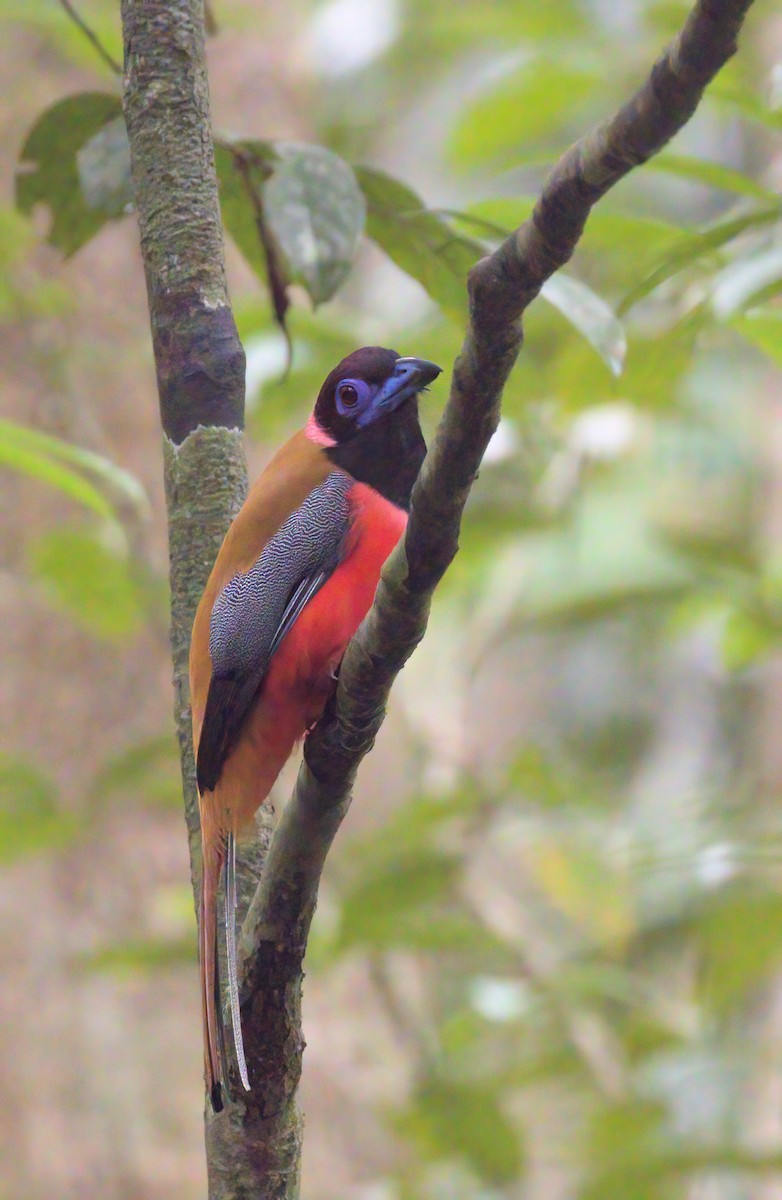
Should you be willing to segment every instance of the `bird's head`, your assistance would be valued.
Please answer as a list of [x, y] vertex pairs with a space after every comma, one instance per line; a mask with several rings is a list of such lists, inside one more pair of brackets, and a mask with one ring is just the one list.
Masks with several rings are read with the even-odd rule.
[[408, 508], [411, 488], [426, 452], [419, 424], [417, 397], [441, 372], [441, 368], [428, 360], [399, 356], [394, 350], [373, 346], [356, 350], [341, 361], [324, 381], [307, 428], [308, 436], [322, 446], [330, 459], [358, 481], [369, 484], [399, 506]]
[[397, 412], [409, 401], [415, 402], [419, 393], [441, 373], [441, 368], [424, 359], [400, 357], [394, 350], [372, 346], [358, 349], [343, 359], [330, 373], [322, 385], [313, 413], [309, 430], [323, 444], [341, 444], [359, 436], [374, 422]]

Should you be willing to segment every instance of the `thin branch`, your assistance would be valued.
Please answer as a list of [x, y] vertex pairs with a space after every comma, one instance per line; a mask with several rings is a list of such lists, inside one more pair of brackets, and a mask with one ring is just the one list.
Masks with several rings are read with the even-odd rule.
[[122, 75], [122, 67], [105, 48], [97, 35], [85, 21], [76, 10], [70, 0], [60, 0], [60, 4], [72, 20], [91, 43], [101, 58], [115, 74]]
[[708, 83], [735, 51], [737, 36], [752, 0], [698, 0], [679, 36], [663, 52], [643, 86], [614, 116], [576, 143], [558, 162], [547, 181], [531, 218], [473, 268], [469, 276], [470, 324], [454, 371], [448, 404], [414, 490], [406, 537], [385, 566], [372, 609], [346, 651], [334, 703], [307, 741], [296, 788], [274, 834], [263, 876], [243, 929], [243, 1020], [250, 1060], [260, 1056], [260, 1087], [270, 1077], [263, 1056], [263, 1018], [274, 989], [293, 986], [289, 973], [299, 969], [325, 856], [349, 805], [356, 772], [381, 726], [392, 682], [425, 633], [432, 593], [457, 551], [462, 512], [489, 441], [499, 422], [502, 391], [522, 345], [521, 316], [548, 278], [571, 258], [593, 205], [629, 171], [659, 151], [693, 114]]
[[293, 346], [286, 319], [290, 304], [287, 294], [287, 284], [276, 245], [267, 224], [260, 190], [256, 185], [252, 175], [252, 165], [258, 166], [244, 150], [232, 143], [221, 143], [229, 152], [252, 208], [262, 253], [265, 259], [268, 283], [275, 319], [285, 338], [287, 357], [287, 363], [283, 376], [283, 380], [290, 370], [293, 357]]

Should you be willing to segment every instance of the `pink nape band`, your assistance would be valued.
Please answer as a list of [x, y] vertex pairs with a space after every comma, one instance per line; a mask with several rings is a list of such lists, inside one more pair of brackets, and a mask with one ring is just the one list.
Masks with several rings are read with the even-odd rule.
[[313, 412], [308, 419], [304, 432], [309, 439], [318, 445], [326, 447], [336, 445], [336, 440], [327, 434], [319, 424], [316, 419]]

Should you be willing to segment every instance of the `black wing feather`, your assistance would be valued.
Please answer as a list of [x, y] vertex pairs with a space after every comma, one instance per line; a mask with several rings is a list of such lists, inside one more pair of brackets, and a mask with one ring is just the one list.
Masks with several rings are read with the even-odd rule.
[[269, 652], [270, 659], [305, 607], [320, 589], [330, 576], [331, 571], [323, 570], [318, 571], [304, 578], [298, 586], [289, 600], [281, 621], [275, 633]]
[[249, 673], [243, 676], [233, 675], [212, 675], [209, 688], [197, 759], [197, 781], [199, 792], [213, 791], [217, 784], [225, 761], [236, 743], [244, 720], [263, 679], [263, 672], [256, 676]]
[[235, 576], [217, 596], [210, 622], [210, 648], [212, 671], [197, 757], [197, 780], [200, 793], [215, 789], [227, 757], [235, 746], [264, 679], [270, 660], [306, 605], [329, 578], [343, 557], [351, 520], [347, 493], [353, 481], [339, 471], [333, 473], [313, 491], [272, 537], [249, 572]]

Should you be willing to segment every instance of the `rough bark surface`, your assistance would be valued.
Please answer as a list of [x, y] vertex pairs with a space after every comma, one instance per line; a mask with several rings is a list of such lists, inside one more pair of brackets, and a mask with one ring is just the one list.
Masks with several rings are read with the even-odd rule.
[[203, 0], [122, 0], [125, 66], [124, 109], [130, 143], [134, 196], [138, 215], [152, 327], [163, 430], [177, 444], [201, 424], [243, 427], [245, 358], [228, 302], [204, 52]]

